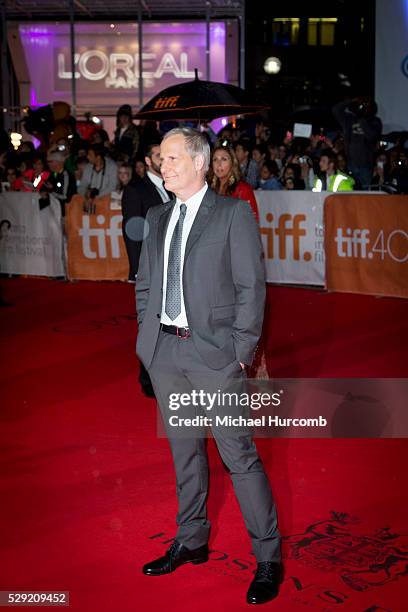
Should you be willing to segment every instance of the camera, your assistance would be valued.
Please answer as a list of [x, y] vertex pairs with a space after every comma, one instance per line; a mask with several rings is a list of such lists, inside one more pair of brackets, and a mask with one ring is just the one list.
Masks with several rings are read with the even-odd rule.
[[91, 188], [89, 194], [89, 198], [92, 199], [96, 198], [99, 194], [99, 189], [95, 188]]

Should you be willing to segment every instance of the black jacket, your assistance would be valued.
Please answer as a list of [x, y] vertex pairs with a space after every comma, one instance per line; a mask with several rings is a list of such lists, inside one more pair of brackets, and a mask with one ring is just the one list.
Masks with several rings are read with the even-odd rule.
[[145, 218], [150, 207], [163, 204], [162, 199], [155, 186], [147, 175], [144, 178], [136, 182], [131, 183], [125, 187], [122, 198], [122, 211], [123, 217], [122, 230], [129, 261], [129, 279], [134, 280], [138, 270], [140, 255], [142, 244], [142, 240], [137, 240], [142, 229], [142, 225], [135, 220], [135, 218]]

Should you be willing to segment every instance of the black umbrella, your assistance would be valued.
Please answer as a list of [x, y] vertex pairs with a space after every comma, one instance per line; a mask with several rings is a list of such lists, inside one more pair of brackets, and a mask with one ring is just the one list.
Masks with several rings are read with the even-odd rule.
[[166, 88], [154, 97], [135, 115], [135, 119], [158, 120], [188, 120], [209, 121], [218, 117], [256, 113], [268, 108], [267, 105], [255, 101], [244, 89], [228, 84], [199, 80], [196, 72], [196, 80]]

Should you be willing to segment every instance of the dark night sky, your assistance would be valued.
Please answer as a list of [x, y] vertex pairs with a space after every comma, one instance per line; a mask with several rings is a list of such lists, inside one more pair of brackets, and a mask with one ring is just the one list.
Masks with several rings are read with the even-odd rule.
[[[349, 95], [372, 94], [374, 89], [375, 25], [375, 1], [340, 0], [305, 2], [294, 1], [288, 2], [247, 2], [246, 19], [246, 87], [255, 91], [267, 101], [273, 103], [275, 115], [286, 114], [289, 110], [305, 104], [324, 106], [330, 106], [336, 101]], [[311, 46], [307, 44], [308, 17], [337, 18], [334, 46]], [[300, 18], [300, 37], [298, 44], [284, 45], [274, 44], [272, 32], [274, 17], [293, 17]], [[282, 62], [282, 69], [278, 76], [267, 76], [263, 69], [264, 60], [270, 56], [278, 56]], [[345, 74], [352, 87], [344, 87], [338, 74]]]

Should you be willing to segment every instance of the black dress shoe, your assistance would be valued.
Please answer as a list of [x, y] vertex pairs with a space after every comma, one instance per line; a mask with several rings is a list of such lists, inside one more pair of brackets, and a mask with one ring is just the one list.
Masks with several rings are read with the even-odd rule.
[[165, 555], [143, 566], [142, 570], [145, 575], [161, 575], [170, 573], [174, 571], [180, 566], [186, 563], [200, 564], [208, 561], [208, 545], [206, 544], [196, 549], [190, 550], [176, 540], [174, 542], [166, 552]]
[[277, 597], [279, 590], [279, 586], [282, 581], [282, 567], [279, 562], [258, 562], [256, 573], [247, 593], [247, 603], [254, 604], [260, 604], [265, 603]]

